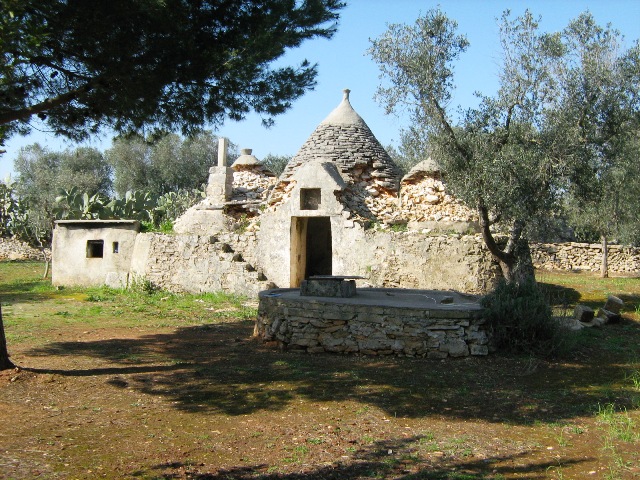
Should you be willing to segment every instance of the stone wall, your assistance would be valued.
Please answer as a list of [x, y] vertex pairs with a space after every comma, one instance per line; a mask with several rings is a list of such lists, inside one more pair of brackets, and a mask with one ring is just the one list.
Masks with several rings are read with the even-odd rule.
[[[602, 259], [602, 244], [594, 244], [567, 242], [569, 243], [554, 243], [550, 244], [536, 243], [530, 245], [534, 268], [546, 270], [576, 270], [594, 272], [600, 271]], [[608, 266], [610, 273], [625, 275], [640, 275], [640, 249], [636, 248], [617, 245], [608, 245]]]
[[370, 285], [377, 287], [392, 287], [422, 289], [454, 290], [462, 292], [481, 294], [491, 291], [501, 276], [500, 269], [485, 245], [480, 235], [435, 235], [412, 231], [402, 232], [376, 231], [366, 233], [366, 249], [373, 253], [364, 269], [360, 268], [358, 274], [366, 276]]
[[[13, 238], [0, 238], [0, 260], [43, 260], [43, 253], [39, 250], [30, 246], [29, 244]], [[47, 248], [44, 253], [49, 260], [51, 257], [51, 251]]]
[[[265, 341], [276, 341], [286, 348], [305, 350], [310, 353], [330, 352], [341, 353], [357, 353], [371, 355], [423, 356], [431, 358], [461, 357], [471, 355], [488, 355], [488, 337], [484, 329], [485, 320], [481, 318], [481, 308], [477, 303], [454, 306], [450, 308], [417, 308], [358, 303], [344, 299], [334, 299], [294, 296], [287, 296], [287, 291], [277, 290], [261, 294], [255, 334]], [[358, 294], [382, 297], [393, 294], [393, 290], [364, 289]], [[403, 293], [422, 295], [425, 291], [410, 290]]]
[[133, 278], [142, 278], [163, 289], [175, 292], [188, 292], [193, 293], [223, 291], [255, 297], [259, 291], [274, 287], [255, 265], [255, 235], [222, 234], [215, 236], [177, 235], [166, 235], [154, 233], [138, 234], [134, 251], [134, 261], [132, 267]]
[[[455, 290], [468, 293], [485, 293], [491, 289], [500, 275], [499, 270], [478, 235], [432, 236], [415, 232], [368, 231], [354, 243], [357, 249], [344, 250], [335, 261], [336, 275], [345, 274], [364, 276], [357, 282], [360, 286]], [[276, 261], [258, 245], [257, 232], [248, 231], [243, 233], [228, 233], [210, 236], [186, 235], [169, 235], [154, 233], [139, 234], [134, 248], [131, 272], [134, 278], [143, 278], [161, 288], [177, 292], [210, 292], [220, 290], [255, 297], [259, 291], [276, 287], [288, 287], [288, 263]], [[343, 232], [354, 232], [352, 228]], [[280, 271], [284, 264], [285, 272]]]

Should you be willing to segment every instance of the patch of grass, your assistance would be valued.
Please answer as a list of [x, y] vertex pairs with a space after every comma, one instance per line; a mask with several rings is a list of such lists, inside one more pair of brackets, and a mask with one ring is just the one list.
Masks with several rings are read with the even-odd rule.
[[297, 445], [291, 449], [291, 456], [285, 457], [283, 461], [286, 463], [294, 463], [298, 464], [303, 462], [305, 457], [309, 452], [309, 448], [305, 445]]
[[[567, 358], [548, 360], [526, 356], [493, 354], [486, 357], [442, 361], [425, 358], [365, 357], [336, 355], [310, 355], [272, 349], [250, 339], [253, 308], [244, 298], [221, 294], [188, 295], [100, 288], [55, 290], [40, 282], [37, 272], [13, 290], [13, 279], [2, 276], [0, 290], [11, 289], [11, 297], [3, 300], [10, 352], [25, 370], [2, 377], [1, 403], [16, 407], [5, 411], [0, 434], [8, 436], [19, 430], [25, 434], [12, 438], [11, 457], [28, 464], [29, 443], [39, 434], [43, 439], [39, 445], [54, 469], [70, 477], [86, 477], [88, 468], [109, 478], [169, 478], [257, 478], [268, 470], [292, 478], [356, 478], [505, 479], [519, 475], [534, 478], [583, 478], [591, 469], [610, 478], [624, 478], [637, 466], [638, 438], [628, 442], [615, 437], [619, 429], [627, 439], [638, 433], [639, 416], [633, 399], [640, 395], [640, 370], [637, 358], [640, 329], [633, 310], [621, 323], [580, 331], [578, 350]], [[113, 444], [126, 438], [132, 467], [120, 463], [117, 472], [108, 466]], [[97, 457], [105, 470], [99, 473], [88, 462]], [[44, 409], [51, 430], [43, 431], [41, 417]], [[640, 295], [640, 281], [624, 295]], [[606, 298], [604, 290], [592, 296], [602, 304]], [[57, 410], [47, 408], [55, 397]], [[601, 418], [593, 409], [602, 404]], [[64, 459], [58, 449], [65, 444]], [[560, 465], [552, 459], [561, 454]]]
[[408, 231], [408, 227], [407, 223], [396, 223], [398, 224], [393, 224], [390, 226], [390, 230], [397, 233], [402, 232], [406, 232]]
[[620, 440], [626, 442], [635, 442], [640, 440], [640, 434], [636, 431], [637, 425], [635, 421], [625, 408], [617, 410], [614, 404], [610, 403], [598, 406], [598, 410], [596, 415], [599, 423], [605, 427], [607, 443], [613, 440]]

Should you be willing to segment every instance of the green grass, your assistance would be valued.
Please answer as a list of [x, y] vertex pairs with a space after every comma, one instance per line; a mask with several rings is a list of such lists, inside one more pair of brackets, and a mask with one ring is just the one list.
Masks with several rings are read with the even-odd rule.
[[616, 295], [625, 302], [623, 313], [630, 315], [637, 320], [640, 319], [640, 278], [618, 277], [603, 278], [589, 274], [578, 274], [574, 273], [537, 271], [536, 278], [546, 289], [552, 305], [558, 308], [565, 307], [572, 310], [576, 303], [588, 305], [595, 309], [603, 306], [608, 295]]
[[70, 288], [58, 289], [52, 286], [49, 279], [42, 279], [42, 265], [36, 262], [0, 262], [0, 302], [2, 302], [4, 322], [11, 332], [6, 335], [9, 342], [14, 343], [29, 341], [49, 330], [64, 325], [82, 325], [93, 328], [148, 328], [188, 326], [215, 323], [223, 319], [252, 320], [257, 313], [255, 308], [245, 305], [246, 299], [240, 296], [221, 293], [177, 294], [151, 289], [137, 288], [126, 290], [106, 287]]

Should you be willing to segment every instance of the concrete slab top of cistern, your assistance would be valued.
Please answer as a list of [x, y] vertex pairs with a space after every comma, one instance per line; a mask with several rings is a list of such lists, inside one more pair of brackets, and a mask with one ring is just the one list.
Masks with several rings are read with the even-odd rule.
[[[277, 298], [281, 301], [320, 303], [344, 305], [359, 305], [436, 310], [434, 309], [451, 310], [477, 311], [482, 309], [478, 296], [452, 291], [405, 289], [383, 288], [358, 288], [355, 296], [347, 298], [335, 297], [301, 296], [300, 289], [276, 289], [266, 290], [259, 293], [259, 298]], [[446, 297], [453, 297], [453, 303], [440, 303]]]

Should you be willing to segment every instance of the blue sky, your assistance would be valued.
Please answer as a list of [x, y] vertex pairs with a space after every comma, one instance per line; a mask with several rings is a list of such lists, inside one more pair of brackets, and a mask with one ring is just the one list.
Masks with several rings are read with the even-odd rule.
[[[518, 16], [528, 8], [536, 15], [541, 15], [541, 27], [547, 31], [558, 31], [583, 11], [589, 10], [601, 26], [610, 23], [625, 36], [627, 47], [640, 37], [640, 0], [484, 0], [450, 0], [432, 1], [410, 0], [347, 0], [348, 6], [343, 10], [338, 31], [330, 41], [322, 39], [310, 41], [287, 55], [286, 62], [298, 63], [305, 58], [320, 65], [316, 88], [298, 100], [288, 112], [276, 119], [276, 124], [268, 130], [261, 126], [260, 117], [252, 116], [241, 122], [228, 122], [216, 131], [217, 135], [227, 137], [242, 148], [252, 148], [258, 159], [270, 154], [294, 155], [318, 124], [341, 102], [343, 88], [351, 89], [351, 103], [383, 145], [397, 144], [400, 129], [406, 125], [402, 119], [386, 115], [373, 98], [380, 81], [378, 68], [366, 53], [372, 39], [382, 34], [389, 23], [413, 23], [420, 14], [439, 5], [448, 16], [458, 22], [459, 32], [467, 35], [471, 45], [456, 67], [456, 92], [451, 106], [470, 106], [475, 102], [474, 91], [491, 94], [497, 89], [497, 73], [500, 56], [497, 19], [507, 7]], [[30, 137], [12, 137], [6, 144], [7, 153], [0, 157], [0, 179], [12, 171], [13, 161], [21, 147], [37, 142], [53, 150], [61, 150], [74, 145], [50, 134], [35, 131]], [[103, 150], [110, 147], [111, 137], [108, 131], [100, 138], [93, 139], [87, 144]]]

